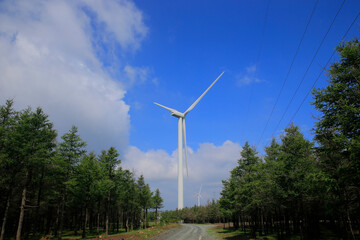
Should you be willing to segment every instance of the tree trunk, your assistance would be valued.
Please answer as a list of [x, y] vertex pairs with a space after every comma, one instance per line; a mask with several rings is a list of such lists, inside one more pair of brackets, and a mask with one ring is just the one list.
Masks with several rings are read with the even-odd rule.
[[130, 228], [130, 230], [133, 231], [134, 225], [134, 217], [135, 219], [134, 213], [131, 213], [132, 217], [131, 215]]
[[290, 229], [289, 219], [288, 216], [288, 212], [285, 212], [284, 218], [285, 228], [286, 235], [289, 236], [291, 234]]
[[65, 208], [65, 198], [66, 200], [65, 191], [62, 196], [62, 200], [60, 204], [60, 210], [59, 225], [58, 240], [61, 240], [62, 239], [63, 223], [64, 214]]
[[116, 220], [117, 218], [116, 225], [116, 231], [118, 234], [119, 230], [119, 222], [120, 222], [119, 218], [120, 218], [119, 210], [117, 210], [116, 215]]
[[127, 215], [126, 218], [125, 224], [126, 230], [126, 232], [129, 232], [129, 219]]
[[347, 211], [347, 218], [349, 226], [349, 228], [351, 232], [352, 236], [354, 240], [356, 239], [354, 233], [352, 226], [351, 220], [348, 208]]
[[20, 240], [21, 238], [21, 232], [24, 218], [24, 214], [26, 199], [27, 188], [30, 184], [32, 177], [32, 169], [29, 169], [26, 173], [26, 182], [23, 189], [22, 194], [22, 198], [20, 208], [20, 213], [18, 227], [17, 229], [16, 240]]
[[10, 205], [11, 196], [12, 192], [11, 188], [10, 187], [9, 193], [7, 199], [6, 207], [5, 210], [3, 218], [2, 226], [1, 231], [0, 240], [3, 240], [4, 239], [5, 229], [7, 218], [8, 212]]
[[239, 227], [239, 222], [237, 217], [235, 215], [234, 217], [233, 215], [232, 220], [234, 227], [234, 229], [238, 229]]
[[147, 209], [145, 209], [144, 214], [144, 229], [146, 229], [147, 225]]
[[60, 224], [60, 220], [61, 206], [61, 202], [60, 202], [57, 207], [56, 216], [57, 216], [56, 219], [54, 227], [54, 236], [57, 237], [58, 235], [58, 229]]
[[46, 235], [50, 234], [52, 223], [53, 215], [53, 207], [51, 206], [49, 206], [47, 212], [46, 222], [45, 231]]
[[45, 174], [45, 164], [42, 168], [41, 172], [41, 176], [40, 178], [38, 194], [37, 199], [37, 205], [36, 203], [37, 209], [36, 207], [35, 221], [36, 223], [35, 232], [39, 232], [40, 230], [41, 225], [40, 214], [40, 204], [42, 195], [43, 185], [44, 178]]
[[100, 220], [100, 212], [98, 212], [97, 217], [97, 234], [99, 234]]
[[83, 228], [82, 234], [82, 238], [85, 238], [86, 236], [86, 229], [88, 218], [88, 209], [86, 205], [85, 208], [85, 214]]
[[88, 231], [91, 232], [92, 232], [92, 208], [89, 208], [88, 211], [88, 220], [87, 218], [88, 226]]
[[105, 235], [108, 236], [109, 228], [109, 216], [110, 200], [110, 192], [109, 190], [108, 195], [106, 210], [106, 231]]
[[100, 220], [100, 201], [99, 199], [98, 204], [97, 219], [97, 234], [99, 235]]
[[263, 233], [264, 235], [265, 230], [264, 229], [264, 216], [263, 211], [264, 210], [260, 209], [261, 222], [261, 226], [260, 229], [261, 232], [260, 237]]
[[25, 204], [26, 198], [26, 193], [27, 189], [26, 185], [23, 189], [22, 194], [22, 198], [20, 208], [20, 213], [18, 227], [17, 229], [16, 240], [20, 240], [21, 238], [21, 232], [23, 223], [24, 215]]
[[155, 207], [155, 212], [156, 224], [158, 224], [160, 220], [158, 217], [157, 210], [159, 208]]
[[[80, 221], [78, 220], [79, 218], [78, 213], [78, 209], [76, 209], [74, 214], [73, 217], [73, 224], [72, 224], [74, 227], [74, 235], [75, 235], [79, 234], [77, 233], [78, 229], [81, 229], [82, 217], [82, 212], [80, 215]], [[81, 208], [80, 213], [82, 210]]]

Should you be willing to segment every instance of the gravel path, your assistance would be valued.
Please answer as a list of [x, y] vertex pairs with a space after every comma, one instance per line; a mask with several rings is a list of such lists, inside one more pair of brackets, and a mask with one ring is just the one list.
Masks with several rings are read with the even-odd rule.
[[210, 236], [207, 232], [207, 228], [208, 229], [214, 226], [212, 225], [206, 225], [200, 224], [202, 225], [194, 224], [182, 224], [181, 228], [172, 229], [168, 231], [164, 232], [159, 235], [155, 237], [151, 238], [151, 240], [214, 240], [214, 238]]

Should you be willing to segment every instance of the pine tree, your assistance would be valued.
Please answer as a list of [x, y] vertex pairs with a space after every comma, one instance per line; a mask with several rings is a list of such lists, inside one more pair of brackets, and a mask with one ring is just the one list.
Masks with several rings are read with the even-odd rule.
[[12, 100], [7, 100], [5, 105], [0, 106], [0, 173], [1, 177], [0, 182], [0, 192], [3, 192], [2, 197], [6, 197], [5, 204], [4, 214], [2, 218], [2, 224], [1, 231], [0, 240], [4, 239], [6, 225], [11, 201], [14, 190], [15, 177], [18, 172], [18, 168], [17, 164], [16, 159], [12, 158], [10, 148], [11, 139], [13, 136], [13, 132], [16, 125], [17, 119], [19, 113], [14, 110]]
[[42, 110], [41, 108], [37, 108], [35, 112], [28, 108], [21, 113], [18, 121], [14, 129], [11, 151], [12, 158], [19, 164], [21, 177], [21, 196], [20, 213], [16, 237], [17, 240], [21, 239], [22, 228], [25, 212], [28, 188], [30, 188], [34, 181], [38, 176], [38, 174], [45, 164], [47, 159], [50, 157], [55, 145], [56, 132], [53, 128], [53, 124], [49, 122], [48, 117]]
[[155, 193], [152, 200], [153, 206], [152, 206], [155, 210], [155, 217], [158, 218], [158, 209], [163, 208], [163, 200], [160, 195], [160, 190], [158, 189], [156, 189]]
[[[315, 138], [319, 144], [318, 152], [323, 170], [327, 174], [328, 182], [331, 192], [328, 198], [332, 214], [342, 225], [341, 229], [346, 229], [347, 224], [354, 238], [354, 231], [351, 223], [355, 221], [359, 222], [360, 210], [359, 204], [360, 200], [360, 103], [360, 40], [356, 38], [348, 42], [343, 42], [336, 48], [340, 56], [340, 60], [333, 63], [328, 72], [330, 77], [328, 86], [318, 89], [313, 90], [314, 100], [313, 104], [318, 111], [320, 111], [320, 116], [315, 128]], [[342, 237], [346, 237], [347, 233], [343, 230]]]
[[85, 146], [86, 148], [86, 143], [79, 137], [77, 126], [72, 126], [71, 130], [65, 134], [61, 137], [63, 141], [60, 143], [57, 151], [56, 162], [59, 174], [61, 174], [59, 180], [59, 194], [60, 196], [58, 208], [58, 215], [57, 219], [58, 225], [58, 239], [62, 239], [62, 234], [63, 230], [65, 209], [67, 201], [68, 190], [67, 183], [74, 175], [74, 171], [75, 167], [79, 164], [81, 159], [86, 153]]
[[147, 212], [150, 207], [151, 207], [152, 203], [152, 193], [148, 184], [146, 184], [144, 178], [142, 174], [138, 179], [137, 186], [138, 184], [139, 194], [139, 203], [141, 207], [143, 210], [143, 228], [146, 228], [147, 226]]
[[108, 183], [103, 185], [107, 187], [107, 192], [106, 213], [106, 233], [105, 231], [106, 236], [108, 236], [109, 230], [109, 220], [110, 208], [112, 193], [115, 187], [115, 181], [114, 183], [116, 172], [116, 168], [121, 162], [121, 160], [117, 158], [119, 155], [117, 151], [114, 147], [110, 147], [108, 151], [103, 150], [100, 156], [99, 155], [99, 160], [102, 165], [104, 179], [102, 180]]
[[95, 155], [92, 151], [91, 153], [82, 157], [80, 164], [75, 167], [75, 175], [67, 184], [72, 195], [76, 198], [76, 202], [81, 203], [81, 209], [83, 209], [84, 215], [83, 213], [82, 234], [82, 238], [86, 238], [86, 229], [89, 219], [89, 215], [88, 210], [91, 206], [91, 202], [93, 201], [97, 191], [98, 182], [101, 176], [100, 173], [101, 170]]

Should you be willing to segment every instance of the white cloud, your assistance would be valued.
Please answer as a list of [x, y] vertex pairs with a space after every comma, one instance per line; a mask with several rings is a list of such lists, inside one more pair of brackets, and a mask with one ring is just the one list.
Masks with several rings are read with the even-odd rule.
[[189, 160], [193, 166], [190, 172], [195, 180], [205, 180], [210, 181], [217, 182], [221, 183], [221, 180], [226, 179], [229, 175], [229, 171], [235, 167], [240, 156], [241, 148], [240, 144], [232, 142], [228, 140], [220, 146], [216, 146], [212, 143], [202, 143], [196, 153], [189, 154]]
[[[241, 148], [240, 144], [227, 140], [220, 146], [216, 146], [211, 143], [204, 143], [200, 144], [196, 152], [189, 148], [188, 149], [188, 158], [189, 178], [196, 180], [224, 179], [228, 177], [229, 172], [237, 163], [237, 161], [240, 157]], [[163, 150], [151, 150], [144, 152], [134, 146], [130, 146], [126, 151], [124, 157], [123, 166], [128, 169], [136, 169], [139, 173], [143, 174], [146, 179], [153, 180], [162, 180], [177, 179], [177, 166], [178, 162], [177, 155], [177, 150], [173, 151], [171, 155]], [[184, 163], [184, 175], [185, 173], [185, 161]]]
[[256, 65], [252, 65], [246, 68], [246, 73], [244, 74], [238, 74], [236, 77], [236, 83], [238, 87], [249, 85], [253, 83], [257, 83], [262, 82], [262, 80], [256, 77], [257, 73], [257, 69]]
[[255, 73], [257, 69], [256, 65], [252, 65], [246, 68], [247, 73]]
[[126, 74], [128, 81], [127, 85], [130, 86], [134, 85], [136, 83], [144, 83], [148, 77], [149, 71], [149, 69], [145, 67], [133, 67], [129, 65], [126, 65], [124, 68], [124, 73]]
[[[202, 191], [203, 199], [201, 200], [203, 204], [208, 200], [214, 198], [218, 198], [222, 187], [222, 181], [228, 178], [232, 169], [237, 165], [237, 161], [240, 157], [241, 148], [240, 144], [227, 140], [222, 145], [217, 146], [211, 143], [204, 143], [200, 144], [198, 149], [194, 152], [190, 147], [188, 150], [189, 177], [186, 177], [185, 166], [185, 161], [183, 165], [184, 169], [184, 200], [185, 206], [191, 206], [196, 203], [196, 199], [193, 195], [199, 191], [200, 184], [203, 186]], [[130, 146], [124, 155], [122, 165], [125, 169], [136, 169], [137, 174], [143, 174], [146, 179], [154, 189], [159, 188], [163, 195], [165, 203], [167, 209], [175, 209], [177, 206], [177, 167], [178, 163], [176, 150], [169, 154], [163, 150], [151, 150], [144, 152], [134, 146]]]
[[140, 47], [141, 40], [147, 35], [148, 29], [143, 23], [142, 14], [131, 1], [122, 0], [118, 1], [111, 1], [87, 0], [83, 0], [83, 3], [96, 13], [98, 20], [106, 24], [106, 30], [114, 34], [117, 40], [123, 48], [128, 48], [130, 47], [136, 49]]
[[139, 174], [143, 174], [146, 179], [149, 180], [155, 179], [158, 180], [163, 180], [176, 178], [177, 174], [177, 159], [175, 155], [175, 151], [171, 156], [163, 150], [151, 150], [147, 152], [143, 152], [135, 146], [129, 146], [124, 155], [124, 159], [123, 164], [124, 168], [129, 169], [135, 169]]
[[[88, 142], [90, 150], [98, 150], [106, 148], [113, 144], [121, 148], [127, 144], [130, 124], [129, 107], [123, 100], [126, 90], [122, 82], [114, 79], [104, 70], [102, 59], [98, 56], [94, 36], [91, 21], [100, 21], [105, 27], [104, 36], [115, 36], [114, 41], [120, 45], [122, 51], [133, 50], [139, 48], [141, 42], [147, 33], [147, 29], [142, 20], [142, 14], [131, 1], [64, 1], [60, 0], [48, 1], [33, 1], [1, 1], [0, 7], [0, 100], [2, 105], [7, 98], [14, 98], [17, 108], [23, 108], [30, 105], [34, 107], [41, 106], [50, 117], [61, 134], [68, 131], [72, 125], [78, 125], [81, 136]], [[146, 78], [146, 70], [119, 63], [132, 70], [132, 74], [142, 81]], [[90, 9], [96, 17], [90, 15], [83, 9]], [[103, 40], [102, 44], [114, 44]], [[126, 58], [122, 56], [122, 62], [126, 62]], [[129, 73], [125, 71], [124, 76]]]

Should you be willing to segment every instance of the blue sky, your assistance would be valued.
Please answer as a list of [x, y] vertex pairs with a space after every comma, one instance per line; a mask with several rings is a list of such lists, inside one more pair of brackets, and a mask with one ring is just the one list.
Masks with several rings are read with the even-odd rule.
[[[272, 1], [265, 0], [243, 1], [95, 1], [1, 1], [0, 7], [0, 100], [3, 104], [7, 98], [14, 98], [17, 108], [42, 106], [49, 115], [60, 135], [68, 131], [72, 125], [77, 125], [84, 140], [88, 142], [88, 148], [97, 152], [114, 145], [120, 152], [123, 166], [144, 175], [153, 190], [160, 188], [167, 209], [174, 209], [177, 205], [176, 153], [177, 149], [177, 120], [165, 110], [153, 104], [153, 101], [184, 112], [221, 73], [226, 72], [187, 117], [187, 141], [189, 149], [189, 177], [185, 177], [185, 206], [193, 206], [196, 202], [195, 194], [202, 183], [203, 203], [212, 198], [218, 198], [221, 190], [221, 180], [227, 178], [229, 170], [233, 168], [240, 157], [241, 146], [247, 141], [262, 154], [272, 137], [279, 137], [329, 58], [360, 9], [360, 2], [356, 0], [347, 0], [341, 10], [315, 58], [283, 120], [279, 122], [290, 100], [343, 1], [319, 0], [298, 54], [271, 118], [269, 118], [315, 3], [315, 0]], [[294, 123], [299, 126], [306, 137], [311, 140], [315, 118], [318, 114], [310, 104], [310, 95], [294, 119]], [[359, 18], [344, 39], [349, 40], [359, 35]], [[327, 85], [327, 76], [324, 72], [315, 86], [320, 87]]]

